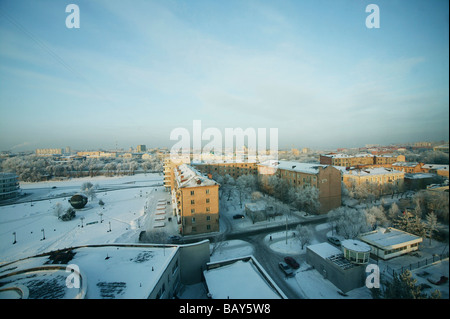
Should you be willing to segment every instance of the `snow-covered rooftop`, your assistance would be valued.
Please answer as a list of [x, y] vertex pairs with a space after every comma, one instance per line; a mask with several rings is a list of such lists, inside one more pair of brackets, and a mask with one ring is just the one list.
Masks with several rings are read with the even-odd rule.
[[404, 172], [388, 168], [380, 167], [370, 168], [358, 169], [348, 170], [344, 167], [334, 166], [336, 168], [340, 170], [342, 174], [347, 175], [367, 176], [374, 175], [398, 174], [404, 174]]
[[292, 161], [274, 160], [270, 160], [264, 162], [260, 164], [259, 165], [268, 167], [276, 169], [281, 169], [296, 172], [298, 172], [310, 174], [318, 174], [320, 168], [325, 168], [329, 165], [325, 165], [313, 163], [301, 163]]
[[374, 155], [366, 153], [362, 153], [353, 155], [351, 155], [340, 153], [335, 153], [331, 154], [322, 154], [322, 156], [324, 156], [332, 158], [352, 158], [369, 157], [374, 157]]
[[371, 250], [370, 246], [363, 242], [358, 240], [350, 239], [345, 240], [341, 241], [341, 245], [346, 248], [350, 250], [352, 250], [356, 252], [368, 252]]
[[[85, 299], [108, 299], [112, 298], [121, 299], [135, 298], [140, 299], [148, 297], [179, 247], [162, 247], [147, 245], [113, 245], [80, 247], [68, 250], [70, 254], [63, 252], [64, 264], [76, 265], [79, 269], [81, 276], [81, 280], [87, 280]], [[6, 275], [8, 270], [16, 272], [23, 269], [24, 273], [10, 277], [5, 277], [0, 280], [0, 285], [9, 282], [13, 279], [15, 284], [22, 284], [30, 290], [29, 299], [42, 298], [39, 287], [53, 287], [46, 292], [46, 298], [55, 299], [73, 298], [73, 288], [67, 287], [66, 280], [70, 272], [66, 272], [64, 268], [51, 276], [49, 272], [26, 271], [27, 269], [45, 266], [53, 263], [52, 254], [24, 259], [5, 265], [1, 275]]]
[[240, 260], [234, 262], [226, 265], [204, 271], [204, 276], [210, 293], [213, 299], [270, 299], [282, 299], [278, 292], [271, 287], [258, 269], [254, 264], [254, 259], [249, 259], [248, 261]]
[[219, 185], [218, 183], [211, 179], [205, 176], [200, 172], [191, 166], [186, 164], [181, 164], [183, 165], [179, 165], [175, 171], [175, 178], [177, 182], [178, 188], [193, 187], [208, 186]]
[[406, 243], [413, 242], [422, 242], [422, 238], [418, 236], [409, 233], [393, 228], [381, 228], [381, 227], [376, 230], [371, 232], [360, 235], [360, 239], [365, 242], [371, 245], [386, 249], [389, 248], [395, 248], [394, 246], [398, 245], [402, 245]]
[[421, 163], [415, 162], [395, 162], [397, 163], [393, 163], [392, 166], [405, 167], [415, 167]]
[[449, 165], [437, 164], [425, 164], [421, 167], [424, 169], [443, 170], [449, 170]]
[[337, 248], [326, 242], [322, 242], [324, 243], [320, 243], [312, 245], [307, 246], [307, 250], [308, 249], [314, 252], [318, 255], [325, 259], [335, 255], [342, 254], [341, 250]]

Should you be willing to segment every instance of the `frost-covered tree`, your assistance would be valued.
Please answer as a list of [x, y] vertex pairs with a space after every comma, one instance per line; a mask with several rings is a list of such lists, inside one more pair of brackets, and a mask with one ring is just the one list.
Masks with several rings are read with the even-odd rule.
[[301, 246], [302, 251], [305, 245], [310, 243], [313, 235], [313, 233], [310, 227], [308, 226], [302, 225], [298, 225], [296, 230], [297, 230], [299, 240], [301, 245]]
[[367, 221], [368, 226], [369, 226], [374, 229], [378, 226], [382, 226], [386, 227], [388, 225], [388, 221], [384, 212], [384, 210], [382, 206], [374, 206], [370, 208], [365, 210]]
[[303, 188], [299, 188], [295, 187], [291, 188], [288, 192], [288, 197], [289, 203], [299, 210], [314, 214], [318, 211], [320, 207], [319, 196], [319, 192], [317, 188], [313, 186], [306, 186]]
[[88, 197], [90, 197], [91, 201], [96, 197], [95, 190], [96, 187], [90, 182], [84, 182], [81, 186], [81, 192], [87, 196]]
[[343, 206], [336, 209], [329, 213], [330, 220], [335, 226], [337, 234], [343, 236], [344, 238], [351, 239], [356, 238], [360, 234], [369, 230], [367, 223], [367, 219], [364, 211], [348, 207]]
[[59, 219], [62, 214], [64, 209], [63, 208], [62, 204], [59, 202], [54, 205], [53, 210], [54, 215], [58, 217]]
[[401, 213], [401, 211], [396, 203], [394, 202], [389, 209], [387, 215], [388, 218], [392, 221], [398, 218]]
[[423, 292], [421, 286], [417, 285], [417, 280], [413, 278], [412, 273], [408, 270], [407, 270], [400, 274], [394, 274], [392, 280], [384, 282], [383, 288], [377, 289], [372, 289], [373, 297], [377, 299], [379, 298], [390, 299], [417, 299], [436, 298], [440, 298], [440, 293], [436, 290], [429, 295]]

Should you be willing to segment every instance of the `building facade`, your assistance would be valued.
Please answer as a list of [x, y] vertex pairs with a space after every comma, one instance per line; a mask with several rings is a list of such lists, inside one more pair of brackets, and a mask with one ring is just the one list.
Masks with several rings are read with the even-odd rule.
[[331, 210], [341, 206], [341, 174], [339, 170], [332, 166], [316, 164], [292, 162], [288, 161], [268, 161], [258, 165], [258, 178], [263, 188], [267, 183], [269, 177], [274, 175], [286, 181], [293, 186], [300, 187], [311, 186], [316, 187], [319, 191], [319, 198], [320, 206], [319, 213], [326, 213]]
[[0, 200], [4, 200], [14, 198], [18, 196], [19, 196], [20, 190], [18, 179], [18, 176], [14, 173], [2, 173], [4, 172], [0, 173]]
[[194, 163], [193, 166], [203, 173], [212, 175], [217, 174], [222, 176], [229, 175], [235, 179], [243, 175], [258, 175], [258, 170], [257, 163], [241, 162], [219, 162], [215, 163]]
[[389, 167], [393, 164], [397, 162], [404, 161], [405, 157], [402, 155], [398, 156], [382, 155], [374, 155], [365, 153], [363, 154], [350, 155], [339, 153], [330, 153], [328, 154], [320, 155], [320, 164], [327, 165], [349, 167], [379, 166], [384, 166]]
[[382, 185], [391, 184], [397, 186], [402, 186], [404, 181], [405, 174], [404, 172], [382, 167], [378, 167], [374, 168], [354, 169], [342, 169], [342, 180], [346, 187], [350, 188], [364, 184], [373, 183], [373, 184]]
[[45, 149], [36, 149], [36, 155], [39, 156], [47, 156], [58, 155], [62, 155], [63, 153], [63, 149], [61, 148], [49, 148]]
[[371, 253], [377, 257], [385, 260], [418, 250], [419, 249], [419, 245], [424, 240], [420, 237], [394, 228], [388, 227], [390, 228], [379, 228], [376, 230], [359, 235], [360, 240], [371, 246]]

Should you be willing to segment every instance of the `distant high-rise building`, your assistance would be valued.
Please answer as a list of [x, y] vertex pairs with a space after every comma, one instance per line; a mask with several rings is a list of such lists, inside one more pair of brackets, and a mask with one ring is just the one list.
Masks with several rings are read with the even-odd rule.
[[137, 145], [137, 152], [140, 153], [146, 152], [146, 145]]

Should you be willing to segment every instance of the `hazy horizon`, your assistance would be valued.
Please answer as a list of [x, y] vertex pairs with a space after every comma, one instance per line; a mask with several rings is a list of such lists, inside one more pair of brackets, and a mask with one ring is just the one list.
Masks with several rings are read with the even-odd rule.
[[[359, 147], [369, 144], [389, 144], [449, 140], [449, 39], [448, 1], [435, 0], [397, 1], [288, 1], [251, 0], [237, 1], [104, 1], [74, 1], [80, 10], [80, 28], [66, 28], [66, 3], [51, 1], [7, 0], [0, 3], [0, 151], [24, 151], [38, 148], [107, 149], [136, 147], [139, 143], [150, 147], [171, 147], [170, 131], [181, 126], [192, 132], [193, 120], [202, 120], [202, 128], [278, 128], [279, 148], [335, 149], [341, 147]], [[380, 8], [380, 28], [367, 29], [365, 8], [373, 2]]]

